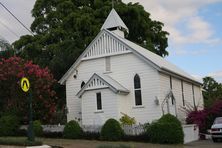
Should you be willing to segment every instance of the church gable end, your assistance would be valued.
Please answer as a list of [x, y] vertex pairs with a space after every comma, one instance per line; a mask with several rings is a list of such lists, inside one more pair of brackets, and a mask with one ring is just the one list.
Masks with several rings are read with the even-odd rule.
[[93, 42], [88, 48], [86, 52], [84, 54], [82, 60], [84, 60], [96, 58], [106, 56], [121, 54], [125, 53], [130, 52], [128, 48], [123, 44], [119, 41], [106, 32], [104, 30]]
[[101, 82], [101, 78], [100, 80], [96, 75], [89, 83], [86, 87], [85, 91], [86, 90], [88, 90], [101, 88], [108, 87], [102, 80]]

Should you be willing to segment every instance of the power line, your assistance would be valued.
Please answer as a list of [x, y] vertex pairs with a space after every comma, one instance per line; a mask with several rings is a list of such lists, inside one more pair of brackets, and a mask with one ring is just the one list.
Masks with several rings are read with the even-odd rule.
[[15, 35], [15, 36], [19, 38], [19, 36], [12, 30], [0, 20], [0, 24], [4, 27], [10, 32]]
[[29, 29], [27, 29], [29, 28], [25, 26], [13, 13], [3, 4], [1, 3], [3, 2], [0, 2], [0, 6], [1, 4], [3, 8], [9, 13], [11, 14], [9, 15], [12, 15], [23, 27], [33, 35], [34, 35], [33, 32]]

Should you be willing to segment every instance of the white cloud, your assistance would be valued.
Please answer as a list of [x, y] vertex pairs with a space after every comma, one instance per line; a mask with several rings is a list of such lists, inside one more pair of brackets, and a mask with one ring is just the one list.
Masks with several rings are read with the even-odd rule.
[[210, 76], [216, 79], [218, 82], [222, 83], [222, 70], [220, 71], [216, 71], [208, 74], [208, 76]]
[[203, 78], [202, 80], [203, 76], [199, 75], [192, 74], [194, 75], [190, 75], [192, 76], [197, 80], [200, 82], [203, 82]]
[[182, 49], [178, 49], [176, 50], [172, 50], [169, 52], [173, 55], [177, 55], [181, 56], [188, 55], [198, 56], [203, 55], [209, 52], [209, 51], [204, 49], [198, 50], [194, 50], [186, 49], [188, 50]]
[[[204, 43], [208, 44], [220, 42], [222, 40], [214, 37], [214, 33], [215, 33], [210, 23], [205, 20], [198, 15], [198, 11], [206, 5], [218, 2], [222, 2], [222, 0], [187, 0], [183, 1], [173, 0], [154, 0], [150, 1], [144, 0], [122, 0], [125, 2], [138, 2], [143, 5], [146, 11], [150, 12], [151, 16], [151, 18], [158, 20], [164, 23], [165, 25], [164, 29], [170, 33], [170, 34], [169, 38], [172, 43], [178, 45], [185, 44], [190, 43], [188, 44], [197, 43]], [[180, 27], [177, 26], [180, 25]]]
[[209, 76], [215, 79], [217, 82], [222, 83], [222, 70], [218, 71], [215, 71], [210, 73], [206, 75], [200, 75], [194, 74], [192, 75], [193, 77], [201, 82], [203, 82], [202, 78], [207, 77], [205, 76]]

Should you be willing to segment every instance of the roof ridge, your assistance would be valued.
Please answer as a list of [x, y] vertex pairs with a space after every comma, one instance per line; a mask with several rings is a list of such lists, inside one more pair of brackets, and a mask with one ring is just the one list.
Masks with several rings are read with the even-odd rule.
[[[180, 76], [184, 77], [200, 84], [203, 84], [197, 80], [192, 76], [188, 73], [183, 70], [174, 64], [170, 62], [162, 57], [152, 52], [137, 44], [131, 41], [126, 39], [127, 38], [123, 38], [108, 30], [104, 30], [111, 34], [115, 37], [122, 41], [125, 45], [129, 46], [129, 47], [143, 56], [148, 60], [150, 61], [159, 67], [163, 70], [168, 70], [169, 72], [174, 73]], [[136, 46], [137, 47], [132, 47], [132, 46]]]

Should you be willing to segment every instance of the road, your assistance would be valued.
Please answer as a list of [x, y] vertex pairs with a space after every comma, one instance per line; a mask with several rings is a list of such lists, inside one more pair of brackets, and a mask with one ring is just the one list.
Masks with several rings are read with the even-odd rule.
[[[50, 145], [54, 145], [61, 146], [65, 148], [95, 148], [99, 145], [110, 144], [115, 144], [119, 143], [126, 144], [133, 146], [133, 148], [149, 148], [147, 147], [154, 148], [222, 148], [222, 142], [214, 143], [213, 144], [212, 140], [202, 140], [198, 141], [183, 145], [163, 145], [146, 143], [142, 143], [126, 142], [112, 142], [98, 141], [80, 140], [73, 140], [51, 139], [47, 139], [43, 142]], [[24, 147], [0, 145], [0, 148], [24, 148]]]

